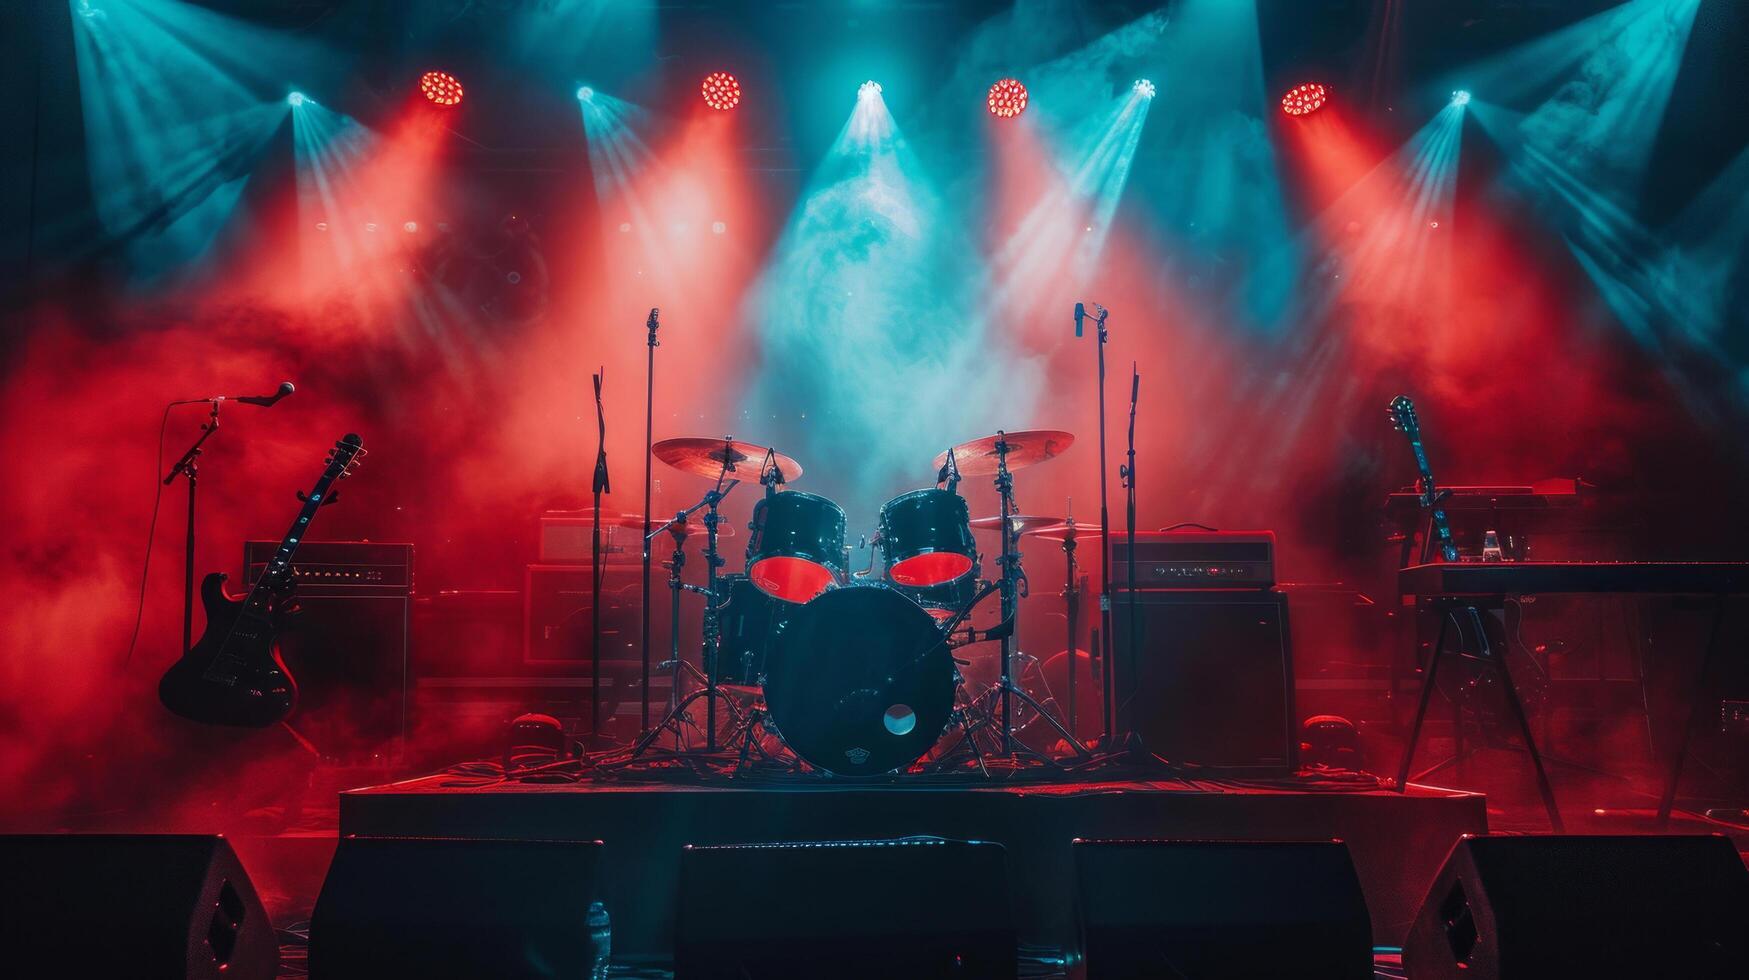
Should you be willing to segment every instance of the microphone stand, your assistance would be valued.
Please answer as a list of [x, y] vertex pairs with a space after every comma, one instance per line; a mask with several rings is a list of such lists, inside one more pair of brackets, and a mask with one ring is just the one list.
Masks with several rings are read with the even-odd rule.
[[1129, 413], [1127, 464], [1120, 467], [1120, 474], [1126, 493], [1126, 540], [1128, 635], [1128, 647], [1132, 659], [1130, 665], [1135, 663], [1140, 642], [1137, 619], [1136, 562], [1136, 510], [1135, 433], [1137, 402], [1139, 391], [1139, 374], [1135, 362], [1132, 362], [1132, 388]]
[[601, 733], [601, 661], [602, 657], [601, 592], [603, 577], [601, 535], [602, 494], [610, 492], [605, 443], [605, 420], [602, 399], [603, 368], [593, 375], [594, 394], [598, 420], [598, 451], [594, 469], [592, 489], [594, 506], [592, 540], [591, 622], [592, 634], [591, 669], [591, 724], [590, 741], [598, 744], [603, 741]]
[[1113, 654], [1114, 650], [1110, 551], [1110, 526], [1108, 500], [1108, 463], [1106, 433], [1105, 369], [1105, 347], [1109, 338], [1106, 322], [1109, 311], [1096, 304], [1098, 426], [1100, 468], [1100, 532], [1101, 590], [1099, 603], [1100, 625], [1100, 659], [1104, 668], [1102, 680], [1102, 729], [1104, 741], [1109, 748], [1115, 731], [1113, 720], [1114, 683]]
[[653, 385], [654, 351], [659, 344], [657, 338], [659, 309], [652, 308], [647, 319], [646, 428], [646, 444], [644, 456], [644, 485], [642, 547], [641, 657], [641, 703], [640, 730], [648, 730], [650, 725], [651, 619], [651, 551], [650, 547], [653, 479]]
[[[199, 460], [204, 442], [219, 428], [219, 413], [222, 399], [204, 400], [210, 403], [209, 419], [201, 426], [201, 434], [185, 453], [179, 458], [162, 480], [163, 485], [169, 485], [179, 476], [186, 476], [188, 489], [184, 565], [184, 581], [182, 655], [186, 656], [192, 648], [192, 623], [195, 567], [196, 531], [196, 512]], [[194, 404], [198, 401], [178, 401], [171, 404]]]

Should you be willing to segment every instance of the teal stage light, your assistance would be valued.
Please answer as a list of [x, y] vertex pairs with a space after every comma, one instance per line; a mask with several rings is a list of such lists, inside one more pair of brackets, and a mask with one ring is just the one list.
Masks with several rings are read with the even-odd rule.
[[1451, 100], [1451, 104], [1460, 107], [1468, 105], [1471, 101], [1472, 97], [1470, 91], [1460, 89], [1452, 91]]

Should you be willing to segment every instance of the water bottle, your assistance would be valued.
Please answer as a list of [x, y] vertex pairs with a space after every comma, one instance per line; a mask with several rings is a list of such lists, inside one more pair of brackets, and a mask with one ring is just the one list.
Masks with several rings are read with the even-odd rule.
[[611, 951], [611, 926], [609, 914], [603, 903], [596, 901], [590, 904], [586, 917], [586, 923], [593, 952], [590, 980], [605, 980], [609, 975], [609, 966]]

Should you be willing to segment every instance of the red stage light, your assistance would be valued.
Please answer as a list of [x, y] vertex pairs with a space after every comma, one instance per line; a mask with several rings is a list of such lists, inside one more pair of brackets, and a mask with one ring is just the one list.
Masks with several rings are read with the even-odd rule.
[[451, 106], [459, 104], [463, 97], [463, 88], [458, 79], [447, 73], [435, 70], [426, 72], [420, 78], [420, 89], [425, 98], [436, 105]]
[[705, 76], [701, 86], [701, 92], [706, 105], [715, 110], [729, 110], [735, 108], [740, 101], [741, 91], [738, 81], [732, 74], [722, 71], [717, 71]]
[[1287, 115], [1299, 116], [1308, 114], [1322, 107], [1329, 99], [1329, 90], [1321, 83], [1307, 82], [1290, 89], [1281, 100], [1282, 109]]
[[1014, 78], [1004, 78], [997, 81], [989, 90], [987, 103], [990, 113], [1000, 118], [1012, 118], [1024, 111], [1028, 102], [1028, 94], [1024, 85]]

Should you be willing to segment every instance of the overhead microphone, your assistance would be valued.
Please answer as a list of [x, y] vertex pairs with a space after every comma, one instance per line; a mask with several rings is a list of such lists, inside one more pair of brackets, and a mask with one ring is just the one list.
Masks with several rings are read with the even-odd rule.
[[231, 401], [263, 407], [271, 407], [279, 401], [295, 392], [295, 385], [289, 381], [282, 381], [274, 394], [265, 396], [217, 396], [208, 400], [215, 401]]
[[1076, 302], [1074, 311], [1075, 331], [1075, 336], [1079, 337], [1083, 336], [1083, 323], [1085, 316], [1085, 307], [1083, 302]]

